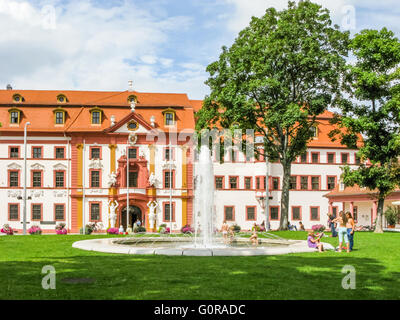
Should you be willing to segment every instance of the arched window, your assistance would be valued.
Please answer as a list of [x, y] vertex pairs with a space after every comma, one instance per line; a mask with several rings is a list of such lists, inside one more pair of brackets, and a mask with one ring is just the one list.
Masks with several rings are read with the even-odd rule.
[[8, 111], [10, 115], [10, 124], [19, 124], [21, 119], [21, 110], [20, 110], [16, 108], [11, 108], [13, 109], [9, 109]]
[[25, 100], [24, 99], [20, 94], [14, 94], [13, 97], [13, 102], [16, 103], [21, 103]]
[[176, 114], [175, 110], [171, 109], [167, 109], [162, 112], [164, 116], [164, 125], [167, 126], [171, 126], [175, 125], [176, 115]]
[[57, 102], [60, 103], [64, 103], [68, 102], [68, 101], [67, 97], [63, 94], [59, 94], [57, 97]]
[[91, 124], [101, 124], [102, 122], [102, 110], [100, 108], [96, 107], [90, 110], [91, 116]]
[[53, 110], [54, 116], [54, 123], [57, 125], [61, 125], [65, 124], [66, 112], [65, 110], [61, 108], [56, 108], [58, 109]]

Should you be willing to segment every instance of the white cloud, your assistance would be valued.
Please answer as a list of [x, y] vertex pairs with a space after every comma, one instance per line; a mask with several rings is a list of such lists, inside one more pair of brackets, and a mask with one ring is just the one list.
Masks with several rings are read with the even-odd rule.
[[6, 83], [11, 83], [15, 88], [26, 89], [61, 89], [98, 90], [126, 90], [128, 79], [134, 80], [136, 90], [155, 92], [187, 92], [192, 97], [201, 98], [204, 94], [205, 73], [199, 70], [176, 73], [168, 68], [174, 65], [174, 60], [162, 56], [162, 46], [168, 42], [172, 32], [186, 28], [191, 25], [191, 18], [180, 16], [159, 18], [127, 1], [104, 8], [94, 5], [92, 1], [72, 1], [67, 3], [61, 2], [56, 6], [56, 24], [54, 29], [44, 28], [42, 7], [37, 7], [26, 1], [8, 0], [0, 0], [0, 44], [0, 83], [5, 88]]

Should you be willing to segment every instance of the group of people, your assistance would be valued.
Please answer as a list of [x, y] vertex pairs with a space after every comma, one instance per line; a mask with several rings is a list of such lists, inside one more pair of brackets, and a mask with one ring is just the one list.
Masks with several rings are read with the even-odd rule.
[[[344, 249], [348, 252], [353, 251], [354, 241], [355, 223], [352, 214], [348, 212], [341, 211], [338, 217], [328, 214], [328, 222], [332, 232], [332, 237], [339, 237], [339, 245], [338, 250], [340, 253]], [[316, 248], [320, 252], [324, 251], [323, 245], [320, 240], [324, 233], [319, 233], [315, 234], [312, 230], [308, 235], [308, 246], [311, 248]], [[343, 247], [343, 242], [347, 245]]]

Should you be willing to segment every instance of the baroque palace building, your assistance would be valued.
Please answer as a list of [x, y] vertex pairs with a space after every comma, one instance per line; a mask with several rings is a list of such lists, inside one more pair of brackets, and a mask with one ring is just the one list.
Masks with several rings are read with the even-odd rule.
[[[142, 93], [131, 90], [119, 92], [14, 90], [0, 90], [0, 195], [0, 225], [7, 224], [18, 231], [22, 230], [24, 186], [24, 128], [27, 128], [26, 178], [27, 200], [26, 214], [28, 226], [39, 225], [46, 233], [54, 233], [56, 224], [63, 222], [71, 233], [77, 233], [85, 223], [100, 222], [105, 230], [111, 225], [127, 227], [139, 218], [149, 232], [164, 223], [176, 231], [186, 224], [193, 224], [194, 209], [195, 151], [190, 142], [194, 132], [196, 111], [201, 107], [202, 101], [189, 99], [186, 94]], [[329, 123], [332, 113], [326, 112], [319, 117], [314, 139], [310, 143], [307, 152], [293, 164], [292, 171], [289, 220], [295, 224], [301, 220], [307, 228], [319, 223], [326, 224], [326, 213], [344, 209], [353, 211], [361, 225], [369, 225], [376, 215], [376, 206], [366, 192], [340, 187], [341, 164], [358, 165], [356, 150], [349, 150], [338, 142], [333, 142], [327, 137], [332, 128]], [[249, 230], [254, 222], [261, 223], [265, 220], [263, 204], [259, 197], [266, 186], [266, 165], [263, 158], [248, 157], [233, 148], [225, 157], [223, 162], [214, 161], [216, 223], [219, 227], [223, 220], [238, 224], [244, 229]], [[269, 214], [272, 229], [279, 227], [280, 211], [280, 196], [282, 185], [282, 170], [279, 163], [270, 163], [268, 184], [271, 196]], [[395, 200], [396, 193], [390, 198]]]

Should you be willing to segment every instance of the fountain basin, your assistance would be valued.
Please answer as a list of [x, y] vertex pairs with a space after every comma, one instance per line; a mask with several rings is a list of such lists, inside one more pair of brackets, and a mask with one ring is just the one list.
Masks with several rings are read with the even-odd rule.
[[[172, 237], [150, 237], [146, 238], [142, 237], [138, 245], [138, 238], [112, 238], [102, 239], [84, 240], [73, 243], [72, 247], [84, 250], [110, 253], [127, 254], [131, 254], [183, 256], [247, 256], [270, 255], [279, 255], [292, 253], [313, 252], [317, 250], [308, 247], [307, 241], [294, 240], [259, 239], [261, 243], [257, 246], [250, 246], [248, 238], [239, 238], [235, 239], [238, 244], [237, 246], [223, 245], [222, 243], [218, 243], [214, 246], [208, 248], [200, 247], [194, 247], [193, 241], [186, 238]], [[327, 250], [334, 250], [333, 246], [325, 242], [323, 247]]]

